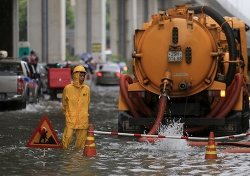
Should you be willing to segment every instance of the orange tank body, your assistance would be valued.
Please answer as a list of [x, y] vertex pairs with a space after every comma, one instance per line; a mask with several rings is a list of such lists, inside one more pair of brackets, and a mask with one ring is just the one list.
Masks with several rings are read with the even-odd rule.
[[[132, 55], [133, 77], [133, 82], [125, 82], [129, 78], [121, 79], [120, 86], [121, 89], [119, 97], [118, 110], [120, 111], [118, 119], [118, 130], [121, 132], [148, 132], [151, 134], [150, 130], [155, 124], [159, 119], [163, 119], [161, 123], [166, 124], [174, 120], [179, 120], [183, 125], [183, 130], [184, 134], [195, 134], [208, 136], [210, 130], [214, 131], [216, 136], [229, 135], [245, 132], [249, 127], [249, 103], [248, 86], [249, 82], [248, 71], [248, 56], [247, 49], [246, 32], [249, 28], [244, 22], [234, 17], [223, 17], [211, 7], [209, 5], [199, 6], [190, 5], [177, 5], [173, 8], [153, 14], [149, 22], [143, 23], [141, 29], [136, 29], [134, 35], [134, 52]], [[166, 101], [167, 106], [159, 110], [158, 103], [165, 104], [160, 101]], [[164, 111], [164, 117], [158, 117], [159, 111]], [[163, 96], [167, 97], [167, 100], [158, 100]]]

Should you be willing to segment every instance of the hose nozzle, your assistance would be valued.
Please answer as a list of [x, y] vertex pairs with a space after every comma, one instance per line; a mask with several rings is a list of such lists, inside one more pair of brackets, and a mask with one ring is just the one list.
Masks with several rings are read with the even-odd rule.
[[172, 80], [171, 73], [170, 71], [166, 71], [165, 73], [165, 77], [164, 78], [163, 77], [161, 81], [162, 83], [160, 87], [161, 91], [160, 89], [161, 93], [161, 96], [165, 96], [167, 97], [169, 93], [172, 89], [173, 82]]

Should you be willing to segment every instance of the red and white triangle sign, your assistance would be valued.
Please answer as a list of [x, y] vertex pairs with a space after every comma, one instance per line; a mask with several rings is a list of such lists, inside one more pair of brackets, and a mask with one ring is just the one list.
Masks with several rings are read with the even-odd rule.
[[41, 148], [62, 148], [62, 147], [54, 130], [47, 116], [44, 116], [38, 125], [31, 137], [26, 145], [26, 147]]

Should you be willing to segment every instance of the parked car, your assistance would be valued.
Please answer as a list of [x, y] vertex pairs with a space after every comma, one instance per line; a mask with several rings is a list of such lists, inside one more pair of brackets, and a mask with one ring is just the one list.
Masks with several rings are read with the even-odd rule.
[[97, 65], [94, 76], [94, 81], [96, 85], [118, 85], [119, 83], [121, 73], [122, 75], [120, 68], [118, 64], [114, 63], [103, 63], [101, 64], [97, 64]]
[[[9, 108], [11, 107], [14, 109], [25, 109], [26, 107], [26, 102], [35, 103], [37, 102], [39, 97], [37, 95], [38, 86], [35, 82], [35, 80], [31, 78], [31, 73], [30, 71], [27, 63], [23, 61], [13, 59], [9, 59], [1, 57], [0, 58], [0, 106], [5, 106]], [[0, 55], [4, 55], [4, 51], [0, 51]]]

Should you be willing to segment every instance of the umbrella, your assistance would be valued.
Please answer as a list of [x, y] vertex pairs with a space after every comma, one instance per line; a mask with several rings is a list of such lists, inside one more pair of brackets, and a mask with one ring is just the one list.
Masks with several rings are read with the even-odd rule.
[[79, 58], [83, 59], [87, 58], [88, 59], [92, 58], [92, 55], [88, 53], [83, 53], [79, 55]]

